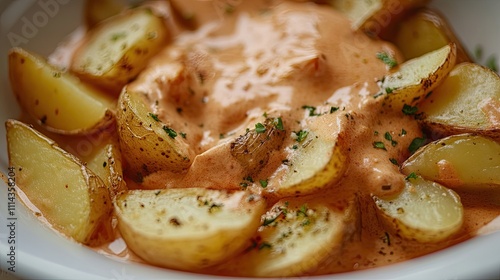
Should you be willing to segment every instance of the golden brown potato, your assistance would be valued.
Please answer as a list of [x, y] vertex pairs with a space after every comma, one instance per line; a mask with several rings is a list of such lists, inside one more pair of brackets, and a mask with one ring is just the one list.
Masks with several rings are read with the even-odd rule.
[[340, 252], [344, 241], [351, 237], [357, 231], [358, 219], [357, 204], [353, 203], [347, 208], [340, 210], [326, 202], [320, 201], [300, 199], [282, 200], [278, 202], [263, 216], [261, 221], [262, 225], [257, 233], [247, 244], [247, 248], [243, 254], [226, 263], [220, 268], [223, 274], [236, 275], [251, 277], [282, 277], [303, 275], [317, 268], [325, 258]]
[[343, 13], [352, 20], [352, 27], [356, 30], [360, 29], [370, 34], [381, 36], [390, 30], [391, 26], [406, 15], [408, 12], [417, 7], [424, 6], [429, 0], [333, 0], [328, 2], [336, 9]]
[[31, 209], [38, 215], [46, 219], [51, 226], [63, 234], [85, 244], [95, 245], [108, 241], [114, 237], [111, 226], [112, 203], [107, 189], [103, 181], [91, 171], [77, 158], [58, 147], [54, 142], [25, 124], [14, 120], [7, 120], [6, 125], [8, 146], [9, 164], [16, 169], [16, 183], [29, 201], [25, 204], [37, 207]]
[[395, 67], [393, 72], [383, 78], [381, 82], [381, 91], [377, 94], [377, 98], [384, 98], [386, 105], [391, 107], [396, 110], [401, 110], [405, 104], [413, 106], [423, 99], [424, 96], [438, 86], [440, 82], [444, 79], [455, 65], [456, 53], [455, 45], [452, 43], [441, 48], [414, 59], [407, 61], [400, 65]]
[[427, 181], [413, 174], [406, 178], [406, 185], [404, 190], [394, 198], [384, 199], [377, 197], [373, 197], [379, 211], [379, 213], [389, 228], [402, 237], [420, 242], [439, 242], [449, 237], [455, 233], [461, 228], [464, 217], [464, 211], [459, 196], [453, 191], [444, 187], [437, 183], [431, 181]]
[[457, 51], [457, 63], [472, 61], [466, 51], [446, 20], [439, 12], [427, 8], [423, 8], [417, 10], [409, 16], [405, 18], [398, 24], [394, 35], [390, 39], [398, 48], [406, 59], [411, 59], [425, 54], [431, 51], [439, 49], [452, 42], [456, 45]]
[[280, 149], [286, 136], [286, 135], [281, 118], [269, 118], [263, 123], [258, 123], [255, 125], [255, 129], [249, 130], [244, 134], [235, 139], [230, 145], [231, 155], [237, 159], [239, 163], [243, 166], [250, 176], [254, 175], [260, 171], [267, 163], [272, 152]]
[[500, 77], [493, 71], [485, 67], [471, 63], [463, 63], [456, 66], [450, 73], [440, 86], [439, 86], [419, 105], [419, 109], [422, 113], [422, 122], [435, 133], [447, 135], [469, 132], [479, 133], [496, 139], [500, 139]]
[[401, 169], [403, 173], [407, 175], [413, 172], [421, 176], [427, 180], [435, 181], [453, 189], [475, 189], [488, 186], [500, 186], [500, 143], [486, 137], [470, 134], [463, 134], [450, 136], [436, 141], [426, 145], [415, 153], [403, 163]]
[[136, 77], [142, 69], [146, 67], [148, 60], [162, 48], [169, 36], [168, 30], [164, 24], [162, 19], [158, 17], [148, 8], [138, 8], [125, 11], [106, 20], [90, 31], [86, 39], [75, 52], [72, 60], [71, 69], [76, 75], [89, 82], [107, 89], [110, 93], [119, 94], [122, 87]]
[[282, 168], [278, 168], [274, 174], [270, 176], [266, 191], [275, 194], [281, 197], [295, 195], [303, 195], [310, 194], [326, 186], [335, 184], [342, 176], [347, 168], [348, 162], [345, 146], [341, 139], [344, 128], [346, 124], [346, 117], [342, 114], [328, 114], [311, 118], [306, 126], [299, 131], [292, 133], [297, 138], [292, 147], [285, 148], [288, 153], [287, 157], [283, 162]]
[[80, 82], [78, 78], [47, 63], [45, 59], [35, 54], [19, 48], [13, 48], [9, 54], [9, 75], [12, 89], [22, 109], [46, 129], [55, 132], [65, 134], [89, 134], [104, 128], [114, 121], [113, 111], [115, 106], [114, 101], [104, 93]]
[[146, 100], [140, 93], [133, 91], [129, 91], [125, 88], [119, 99], [119, 108], [117, 114], [118, 133], [120, 138], [121, 149], [123, 157], [132, 176], [138, 176], [139, 179], [146, 175], [160, 170], [176, 172], [181, 172], [187, 170], [191, 164], [194, 157], [194, 152], [186, 143], [171, 124], [162, 123], [146, 104]]
[[147, 262], [164, 267], [186, 270], [197, 270], [220, 263], [242, 251], [246, 243], [257, 230], [260, 224], [260, 217], [265, 211], [265, 201], [258, 197], [243, 191], [232, 192], [199, 188], [187, 188], [183, 189], [147, 190], [139, 190], [129, 191], [117, 197], [115, 205], [115, 209], [118, 219], [118, 228], [128, 247]]

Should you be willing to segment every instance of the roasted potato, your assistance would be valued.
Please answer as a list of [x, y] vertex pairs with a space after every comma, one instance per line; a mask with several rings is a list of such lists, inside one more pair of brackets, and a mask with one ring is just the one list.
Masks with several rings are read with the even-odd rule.
[[115, 125], [108, 126], [98, 130], [91, 134], [79, 135], [65, 135], [49, 131], [28, 116], [23, 116], [20, 121], [30, 125], [31, 127], [55, 142], [61, 148], [79, 159], [93, 172], [102, 179], [109, 191], [112, 199], [116, 193], [126, 189], [126, 184], [124, 180], [122, 168], [122, 159]]
[[461, 134], [447, 137], [428, 144], [420, 149], [403, 163], [401, 169], [403, 173], [407, 175], [413, 173], [420, 175], [427, 180], [435, 181], [453, 189], [475, 189], [487, 186], [500, 186], [500, 143], [486, 137], [470, 134]]
[[104, 143], [101, 145], [96, 147], [96, 152], [86, 161], [87, 167], [100, 177], [108, 188], [110, 195], [113, 198], [117, 194], [127, 189], [126, 186], [123, 175], [121, 153], [118, 143]]
[[243, 254], [226, 263], [220, 268], [223, 274], [234, 274], [249, 277], [281, 277], [294, 276], [306, 274], [317, 268], [327, 257], [340, 252], [344, 241], [351, 237], [357, 231], [358, 219], [357, 204], [353, 203], [345, 209], [340, 209], [320, 200], [313, 200], [295, 199], [289, 201], [285, 199], [278, 202], [262, 217], [261, 227], [254, 237], [247, 243], [247, 247]]
[[158, 17], [148, 8], [137, 8], [125, 11], [106, 20], [90, 31], [87, 38], [74, 53], [70, 69], [81, 78], [91, 83], [105, 88], [112, 94], [118, 95], [122, 87], [136, 77], [142, 69], [146, 67], [148, 59], [155, 55], [165, 43], [169, 36], [169, 32], [162, 19]]
[[406, 14], [413, 9], [417, 7], [424, 6], [429, 0], [361, 0], [333, 0], [328, 2], [337, 10], [343, 13], [352, 20], [352, 27], [356, 30], [360, 29], [371, 34], [378, 35], [382, 35], [387, 32], [393, 24], [394, 24]]
[[375, 96], [385, 99], [384, 103], [388, 106], [392, 107], [396, 110], [401, 110], [405, 104], [413, 106], [423, 99], [425, 95], [435, 89], [439, 84], [448, 74], [455, 65], [456, 53], [455, 45], [452, 43], [441, 48], [414, 59], [407, 61], [395, 68], [393, 72], [384, 77], [381, 82], [381, 91]]
[[402, 53], [405, 59], [412, 59], [443, 47], [450, 43], [455, 43], [457, 50], [457, 56], [456, 63], [472, 61], [462, 44], [456, 36], [444, 17], [438, 12], [425, 7], [417, 10], [397, 24], [397, 27], [391, 39]]
[[135, 91], [129, 91], [125, 88], [119, 99], [119, 108], [117, 114], [118, 133], [123, 157], [131, 174], [141, 177], [148, 174], [161, 170], [180, 172], [187, 170], [191, 164], [194, 154], [192, 150], [171, 126], [161, 122], [146, 104], [146, 99], [139, 93]]
[[12, 89], [21, 108], [45, 128], [51, 131], [64, 134], [90, 134], [111, 124], [114, 120], [113, 112], [115, 107], [114, 101], [104, 93], [85, 84], [72, 75], [47, 63], [44, 58], [20, 48], [13, 48], [9, 54], [9, 76]]
[[439, 86], [419, 105], [419, 109], [422, 114], [421, 119], [426, 126], [435, 133], [445, 135], [458, 134], [468, 132], [478, 133], [492, 137], [498, 140], [500, 139], [500, 77], [493, 71], [485, 67], [471, 63], [463, 63], [456, 66], [450, 73], [440, 86]]
[[310, 194], [328, 185], [334, 184], [341, 178], [345, 171], [348, 164], [347, 156], [341, 139], [342, 132], [346, 123], [346, 119], [344, 115], [338, 114], [328, 114], [315, 117], [311, 119], [306, 126], [299, 131], [292, 133], [296, 140], [292, 146], [287, 148], [288, 154], [287, 158], [283, 162], [283, 168], [278, 168], [276, 172], [270, 177], [266, 191], [282, 197], [286, 196]]
[[244, 191], [231, 192], [201, 188], [185, 188], [181, 189], [149, 190], [139, 190], [129, 191], [116, 198], [115, 209], [118, 219], [118, 227], [122, 236], [130, 249], [139, 256], [150, 263], [165, 267], [193, 271], [220, 263], [232, 257], [243, 250], [246, 243], [256, 232], [260, 224], [260, 217], [265, 211], [265, 201]]
[[246, 133], [240, 136], [230, 143], [230, 147], [231, 155], [237, 159], [239, 163], [243, 166], [250, 176], [256, 175], [267, 163], [272, 152], [280, 149], [284, 141], [286, 135], [281, 118], [267, 118], [263, 125], [261, 122], [256, 124], [254, 129], [247, 130]]
[[455, 233], [461, 228], [464, 218], [464, 211], [459, 196], [452, 190], [444, 187], [437, 183], [425, 180], [413, 174], [406, 178], [406, 185], [403, 191], [395, 197], [383, 199], [375, 196], [373, 197], [380, 215], [387, 225], [389, 229], [402, 237], [420, 242], [439, 242], [449, 237]]
[[85, 166], [80, 160], [57, 146], [54, 142], [22, 122], [9, 119], [6, 123], [9, 164], [16, 169], [16, 182], [18, 187], [26, 196], [36, 215], [40, 215], [48, 221], [53, 228], [81, 243], [92, 245], [97, 245], [114, 238], [111, 227], [112, 203], [107, 189], [103, 181]]

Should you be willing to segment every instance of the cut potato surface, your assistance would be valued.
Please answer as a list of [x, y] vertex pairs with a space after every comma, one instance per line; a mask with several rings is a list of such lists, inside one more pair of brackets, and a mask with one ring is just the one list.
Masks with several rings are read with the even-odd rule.
[[143, 190], [130, 191], [118, 196], [116, 200], [115, 206], [120, 232], [129, 247], [139, 256], [150, 263], [170, 268], [186, 270], [195, 270], [214, 265], [226, 260], [243, 250], [248, 240], [254, 235], [260, 224], [260, 217], [265, 211], [265, 201], [256, 196], [243, 191], [230, 192], [200, 188], [189, 188], [185, 189]]
[[341, 12], [351, 19], [353, 29], [362, 29], [370, 34], [377, 35], [383, 34], [390, 30], [391, 24], [393, 24], [414, 8], [422, 6], [429, 2], [428, 0], [344, 0], [334, 0], [329, 2], [333, 7]]
[[463, 63], [456, 66], [450, 73], [440, 86], [435, 89], [430, 96], [425, 99], [419, 106], [419, 110], [423, 113], [423, 123], [435, 131], [443, 133], [448, 135], [466, 132], [474, 132], [479, 133], [500, 139], [500, 77], [494, 72], [489, 69], [479, 65], [471, 63]]
[[382, 199], [374, 196], [375, 202], [382, 216], [390, 229], [395, 229], [397, 234], [405, 238], [422, 242], [438, 242], [447, 238], [454, 234], [461, 228], [463, 221], [463, 207], [460, 201], [460, 197], [453, 191], [442, 186], [437, 183], [425, 180], [415, 175], [416, 178], [407, 178], [405, 189], [397, 196], [391, 199]]
[[332, 184], [340, 180], [347, 167], [348, 163], [347, 155], [342, 142], [339, 138], [345, 125], [345, 115], [328, 114], [313, 118], [308, 125], [301, 130], [293, 133], [296, 138], [296, 144], [289, 150], [289, 154], [282, 168], [278, 169], [269, 181], [268, 191], [273, 192], [280, 196], [303, 195], [309, 194], [319, 190], [329, 184]]
[[455, 44], [451, 43], [439, 49], [405, 62], [398, 67], [394, 72], [384, 77], [381, 83], [381, 91], [378, 98], [386, 98], [386, 103], [393, 107], [397, 110], [401, 110], [405, 104], [410, 105], [414, 105], [423, 99], [424, 96], [438, 86], [440, 82], [444, 79], [455, 65], [456, 53], [456, 49]]
[[356, 230], [357, 210], [355, 202], [345, 209], [338, 209], [325, 202], [309, 200], [295, 200], [282, 200], [275, 204], [262, 218], [262, 225], [257, 234], [247, 244], [247, 248], [242, 255], [225, 264], [222, 270], [226, 274], [234, 274], [253, 277], [281, 277], [301, 275], [310, 272], [318, 267], [324, 259], [334, 253], [339, 252], [345, 239], [349, 238]]
[[115, 106], [114, 101], [104, 93], [88, 86], [72, 75], [47, 63], [45, 59], [35, 54], [19, 48], [13, 48], [9, 54], [9, 75], [12, 88], [18, 102], [22, 108], [48, 130], [65, 134], [82, 134], [91, 133], [108, 125], [114, 120], [112, 111]]
[[55, 229], [81, 243], [95, 245], [107, 241], [113, 237], [111, 226], [112, 203], [106, 187], [102, 180], [86, 167], [75, 157], [60, 148], [51, 140], [19, 121], [9, 120], [6, 123], [9, 160], [9, 165], [16, 169], [16, 184], [29, 200], [41, 213], [40, 213]]
[[161, 170], [180, 172], [186, 170], [191, 164], [194, 155], [192, 150], [181, 138], [175, 129], [158, 120], [146, 104], [145, 100], [140, 93], [133, 91], [129, 91], [125, 88], [119, 99], [119, 109], [117, 115], [118, 131], [120, 138], [120, 144], [122, 148], [122, 154], [132, 174], [141, 178], [146, 175]]
[[474, 189], [483, 186], [500, 185], [500, 143], [486, 137], [469, 134], [451, 136], [438, 140], [427, 145], [420, 149], [403, 163], [401, 169], [403, 173], [407, 175], [413, 172], [423, 177], [428, 180], [438, 182], [450, 188], [470, 188]]
[[402, 53], [405, 59], [411, 59], [425, 54], [443, 47], [451, 42], [455, 44], [457, 48], [457, 63], [471, 60], [464, 48], [443, 16], [436, 11], [427, 8], [423, 8], [416, 11], [408, 17], [404, 18], [397, 26], [395, 36], [390, 39], [395, 43]]
[[105, 87], [114, 93], [118, 94], [123, 86], [137, 76], [141, 70], [145, 68], [148, 60], [158, 52], [168, 37], [168, 31], [163, 23], [162, 19], [153, 14], [153, 11], [147, 8], [138, 8], [125, 11], [102, 22], [95, 29], [91, 30], [85, 42], [78, 48], [73, 57], [71, 68], [78, 76], [94, 84]]

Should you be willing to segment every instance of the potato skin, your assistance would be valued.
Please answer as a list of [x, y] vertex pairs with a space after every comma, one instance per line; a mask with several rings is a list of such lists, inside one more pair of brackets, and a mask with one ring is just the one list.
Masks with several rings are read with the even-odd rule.
[[500, 78], [498, 74], [487, 68], [473, 63], [465, 62], [455, 66], [446, 79], [427, 97], [423, 101], [419, 106], [420, 113], [419, 118], [423, 125], [437, 136], [442, 137], [455, 134], [470, 133], [475, 133], [494, 138], [498, 141], [500, 140], [500, 125], [497, 120], [498, 116], [498, 109], [500, 106]]
[[114, 100], [103, 92], [87, 85], [71, 74], [49, 64], [45, 58], [21, 48], [12, 48], [9, 53], [9, 76], [12, 89], [21, 108], [47, 130], [61, 134], [78, 135], [91, 134], [101, 130], [114, 123]]
[[357, 199], [351, 201], [347, 207], [340, 209], [323, 199], [313, 198], [300, 198], [292, 200], [284, 199], [274, 204], [262, 217], [262, 225], [257, 233], [247, 243], [247, 248], [243, 253], [217, 268], [221, 270], [224, 275], [235, 275], [247, 277], [289, 277], [307, 274], [315, 270], [328, 258], [332, 258], [340, 252], [345, 241], [353, 237], [359, 231], [359, 212]]
[[233, 192], [200, 188], [184, 188], [180, 189], [150, 190], [132, 190], [117, 196], [115, 203], [115, 210], [118, 220], [118, 227], [122, 236], [130, 248], [139, 256], [150, 263], [169, 268], [194, 271], [220, 263], [232, 257], [243, 250], [246, 243], [257, 230], [260, 224], [260, 217], [265, 211], [266, 202], [259, 197], [243, 191], [237, 191]]
[[[91, 171], [78, 159], [61, 148], [54, 142], [22, 122], [9, 119], [6, 123], [9, 159], [9, 164], [16, 168], [16, 179], [18, 187], [26, 196], [29, 201], [24, 203], [34, 205], [41, 216], [47, 220], [53, 228], [81, 243], [89, 245], [98, 245], [108, 241], [114, 237], [111, 226], [112, 205], [109, 193], [103, 181]], [[44, 161], [48, 164], [39, 164]]]
[[406, 178], [406, 188], [394, 198], [384, 199], [374, 196], [373, 198], [377, 207], [379, 216], [388, 229], [401, 237], [423, 243], [434, 243], [442, 241], [450, 237], [461, 229], [464, 219], [464, 213], [463, 206], [458, 195], [454, 191], [434, 182], [425, 180], [420, 177], [415, 178]]
[[435, 181], [447, 187], [457, 190], [477, 190], [494, 186], [500, 186], [500, 142], [484, 136], [471, 134], [466, 134], [454, 135], [434, 141], [419, 149], [402, 164], [401, 169], [402, 173], [408, 175], [413, 172], [420, 175], [427, 180]]
[[158, 53], [168, 39], [170, 34], [162, 19], [154, 14], [150, 8], [137, 8], [124, 11], [101, 22], [89, 32], [87, 40], [77, 49], [73, 56], [71, 67], [71, 71], [84, 80], [90, 83], [104, 88], [113, 95], [118, 95], [123, 86], [135, 78], [146, 66], [149, 59]]
[[405, 59], [411, 59], [422, 55], [426, 53], [440, 48], [452, 42], [456, 45], [457, 51], [457, 63], [466, 62], [471, 62], [472, 60], [469, 56], [463, 45], [457, 37], [449, 24], [442, 14], [429, 8], [421, 8], [415, 10], [407, 17], [397, 24], [393, 36], [387, 39], [395, 43], [402, 53]]
[[119, 108], [117, 114], [118, 133], [120, 138], [120, 143], [122, 154], [127, 166], [127, 169], [134, 178], [140, 181], [142, 177], [154, 172], [162, 170], [177, 172], [183, 172], [187, 170], [191, 164], [194, 154], [191, 148], [182, 140], [180, 136], [174, 136], [174, 130], [172, 130], [170, 136], [167, 130], [171, 128], [164, 123], [154, 118], [152, 112], [147, 105], [144, 97], [138, 92], [129, 91], [125, 87], [118, 101]]
[[381, 82], [381, 91], [377, 94], [377, 98], [384, 98], [384, 105], [399, 111], [406, 105], [414, 106], [423, 100], [426, 95], [437, 87], [445, 78], [455, 65], [456, 57], [456, 47], [454, 43], [450, 43], [442, 48], [405, 62], [394, 69], [390, 74], [385, 76]]

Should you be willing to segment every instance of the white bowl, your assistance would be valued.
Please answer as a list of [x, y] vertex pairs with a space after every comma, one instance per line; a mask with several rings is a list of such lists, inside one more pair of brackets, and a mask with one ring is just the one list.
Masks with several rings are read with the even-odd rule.
[[[124, 263], [98, 254], [86, 247], [66, 239], [43, 225], [17, 201], [15, 209], [15, 220], [8, 220], [7, 205], [7, 188], [0, 179], [0, 269], [4, 271], [8, 269], [10, 257], [10, 246], [15, 245], [15, 271], [10, 277], [29, 279], [116, 279], [121, 280], [165, 278], [186, 279], [207, 278], [211, 277], [175, 271], [133, 263]], [[17, 45], [47, 56], [64, 37], [76, 28], [81, 21], [81, 8], [83, 1], [55, 0], [28, 0], [8, 1], [0, 0], [0, 25], [1, 29], [0, 54], [0, 122], [4, 123], [6, 119], [18, 117], [19, 111], [9, 86], [7, 70], [7, 53], [9, 48]], [[496, 233], [478, 237], [439, 252], [404, 262], [379, 268], [342, 274], [310, 277], [320, 279], [500, 279], [500, 231]], [[482, 46], [485, 55], [500, 54], [500, 16], [500, 1], [440, 0], [431, 4], [445, 14], [448, 18], [467, 48], [472, 52], [477, 46]], [[8, 163], [6, 149], [5, 128], [0, 124], [0, 168], [3, 173], [7, 173]], [[11, 233], [8, 227], [10, 221], [15, 221], [15, 230]], [[9, 236], [15, 237], [15, 244], [9, 244]], [[0, 278], [8, 277], [0, 271]]]

